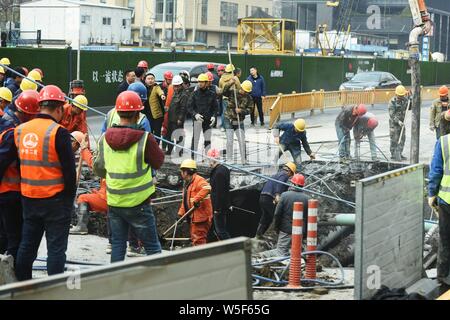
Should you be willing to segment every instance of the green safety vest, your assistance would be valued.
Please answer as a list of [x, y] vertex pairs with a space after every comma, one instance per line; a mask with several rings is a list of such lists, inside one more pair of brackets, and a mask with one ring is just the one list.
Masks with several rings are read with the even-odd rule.
[[139, 141], [126, 150], [113, 150], [108, 144], [103, 136], [99, 142], [99, 148], [104, 151], [99, 153], [101, 157], [103, 154], [104, 167], [106, 171], [107, 202], [108, 206], [129, 208], [139, 205], [149, 198], [155, 191], [155, 187], [153, 183], [152, 171], [150, 165], [144, 162], [145, 154], [145, 148], [148, 135], [146, 131]]
[[450, 142], [449, 135], [445, 135], [440, 138], [442, 154], [444, 162], [443, 162], [444, 172], [443, 176], [441, 180], [438, 196], [440, 198], [447, 203], [450, 203]]
[[[116, 110], [114, 109], [107, 113], [107, 128], [111, 128], [114, 124], [117, 125], [120, 123], [120, 118]], [[138, 118], [137, 124], [142, 124], [142, 122], [146, 116], [144, 114], [140, 113], [139, 116], [139, 120]]]

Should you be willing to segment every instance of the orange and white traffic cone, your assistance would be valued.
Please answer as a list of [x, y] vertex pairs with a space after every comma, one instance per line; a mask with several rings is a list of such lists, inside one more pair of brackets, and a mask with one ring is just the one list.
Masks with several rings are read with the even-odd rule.
[[288, 287], [301, 287], [301, 262], [302, 240], [303, 236], [302, 232], [303, 224], [303, 202], [295, 202], [293, 208], [292, 238], [291, 245], [291, 256], [290, 263], [289, 278]]
[[[313, 251], [317, 250], [317, 227], [318, 205], [318, 200], [312, 199], [308, 201], [308, 212], [307, 245], [307, 251]], [[316, 279], [316, 254], [311, 254], [306, 257], [306, 274], [305, 279]]]

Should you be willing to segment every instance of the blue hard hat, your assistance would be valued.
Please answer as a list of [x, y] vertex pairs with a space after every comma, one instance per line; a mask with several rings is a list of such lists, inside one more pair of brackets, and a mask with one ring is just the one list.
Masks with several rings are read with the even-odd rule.
[[143, 102], [147, 101], [148, 97], [147, 96], [147, 90], [145, 86], [142, 82], [135, 82], [131, 84], [128, 87], [127, 91], [133, 91], [137, 93]]

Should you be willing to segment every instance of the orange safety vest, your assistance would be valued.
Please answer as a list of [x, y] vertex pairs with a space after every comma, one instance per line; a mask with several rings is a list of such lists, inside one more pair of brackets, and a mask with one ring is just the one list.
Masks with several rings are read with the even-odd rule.
[[[5, 172], [1, 180], [0, 185], [0, 194], [13, 191], [18, 192], [20, 192], [20, 174], [17, 165], [17, 161], [13, 161], [8, 167]], [[0, 143], [2, 142], [3, 138], [6, 133], [11, 131], [15, 129], [13, 128], [9, 128], [0, 134]]]
[[64, 183], [62, 170], [58, 155], [56, 151], [55, 140], [57, 131], [60, 125], [50, 119], [36, 118], [15, 128], [14, 136], [20, 161], [21, 183], [21, 192], [23, 196], [31, 198], [49, 198], [64, 190]]

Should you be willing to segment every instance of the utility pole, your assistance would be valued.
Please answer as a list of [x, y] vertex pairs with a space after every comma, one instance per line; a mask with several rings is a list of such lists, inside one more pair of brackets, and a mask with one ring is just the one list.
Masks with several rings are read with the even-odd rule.
[[143, 43], [144, 32], [143, 31], [145, 8], [145, 0], [141, 0], [141, 6], [140, 10], [141, 15], [140, 20], [140, 33], [139, 42], [139, 46], [142, 47]]
[[176, 0], [173, 0], [172, 5], [172, 17], [171, 34], [171, 43], [174, 42], [174, 23], [176, 11]]
[[163, 0], [163, 14], [162, 25], [163, 23], [162, 30], [162, 40], [165, 40], [166, 38], [166, 20], [167, 4], [167, 0]]

